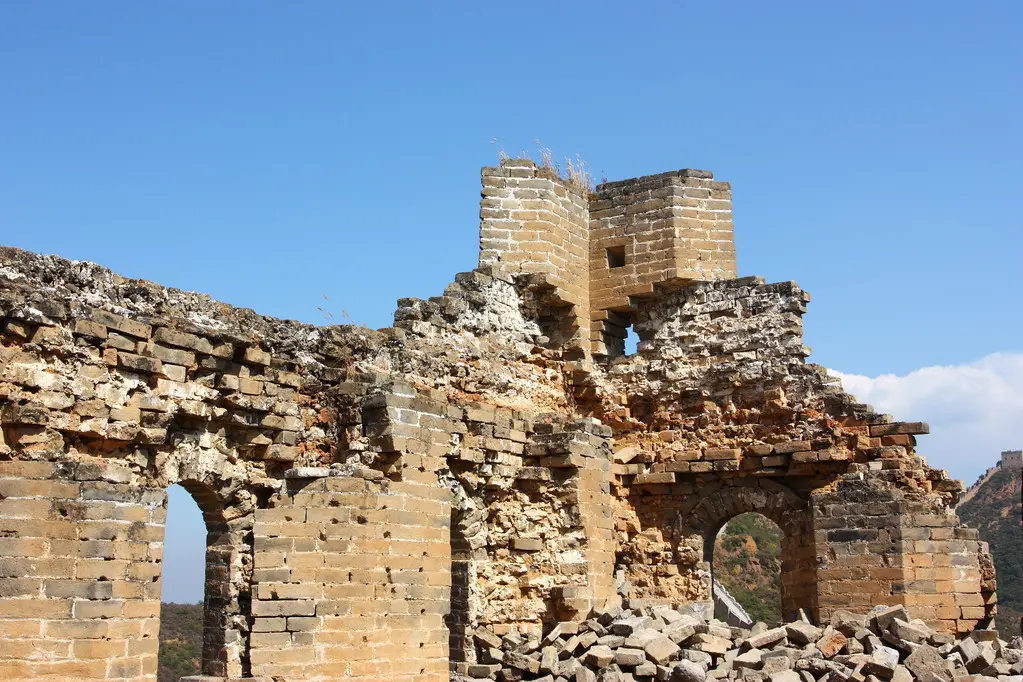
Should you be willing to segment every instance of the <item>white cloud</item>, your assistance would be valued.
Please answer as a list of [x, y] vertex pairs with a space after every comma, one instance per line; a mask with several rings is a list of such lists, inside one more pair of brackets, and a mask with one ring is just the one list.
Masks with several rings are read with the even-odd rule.
[[971, 363], [961, 365], [924, 367], [901, 377], [889, 374], [873, 377], [828, 371], [842, 380], [843, 388], [863, 402], [871, 404], [877, 411], [891, 414], [899, 420], [928, 422], [931, 428], [930, 435], [919, 436], [917, 450], [933, 466], [946, 469], [969, 485], [998, 460], [1001, 450], [1023, 448], [1023, 353], [996, 353]]

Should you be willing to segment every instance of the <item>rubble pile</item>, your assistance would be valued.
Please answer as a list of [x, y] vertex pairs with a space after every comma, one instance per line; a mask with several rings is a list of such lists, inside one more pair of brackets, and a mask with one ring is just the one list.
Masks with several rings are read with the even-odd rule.
[[540, 640], [513, 632], [502, 637], [480, 627], [475, 634], [480, 663], [464, 664], [465, 682], [475, 680], [569, 682], [619, 682], [653, 680], [676, 682], [706, 682], [712, 680], [741, 680], [747, 682], [924, 682], [1023, 682], [1023, 640], [1018, 636], [1006, 643], [995, 630], [975, 630], [959, 641], [954, 635], [932, 631], [923, 621], [911, 618], [904, 606], [879, 606], [865, 616], [837, 610], [827, 624], [815, 625], [805, 619], [772, 628], [759, 622], [750, 629], [732, 627], [720, 621], [703, 619], [692, 607], [647, 606], [631, 609], [615, 606], [594, 610], [584, 622], [560, 622]]

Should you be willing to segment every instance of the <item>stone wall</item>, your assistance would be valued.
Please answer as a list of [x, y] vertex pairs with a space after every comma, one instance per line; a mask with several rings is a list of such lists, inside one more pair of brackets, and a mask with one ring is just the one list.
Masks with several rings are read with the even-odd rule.
[[[915, 436], [927, 432], [926, 424], [894, 421], [847, 396], [820, 368], [807, 364], [800, 321], [810, 297], [795, 284], [735, 277], [727, 185], [693, 170], [603, 185], [588, 197], [535, 164], [511, 161], [484, 171], [481, 268], [458, 275], [439, 297], [399, 300], [393, 328], [319, 327], [268, 318], [194, 294], [122, 277], [100, 267], [0, 247], [0, 633], [0, 676], [19, 681], [49, 676], [112, 680], [154, 680], [167, 486], [180, 483], [197, 499], [208, 527], [203, 672], [215, 678], [435, 680], [490, 670], [493, 641], [538, 638], [627, 599], [631, 605], [703, 605], [708, 601], [713, 534], [735, 514], [758, 510], [784, 530], [783, 610], [822, 619], [842, 608], [865, 610], [879, 601], [899, 605], [943, 631], [966, 631], [991, 620], [995, 580], [985, 546], [951, 512], [962, 486], [915, 455]], [[638, 353], [607, 352], [607, 325], [633, 323], [641, 339]], [[625, 239], [629, 279], [609, 280], [605, 240]], [[587, 337], [589, 320], [601, 323], [601, 338]], [[588, 302], [604, 286], [602, 304]]]
[[254, 595], [252, 607], [251, 666], [253, 675], [289, 679], [318, 680], [346, 679], [447, 680], [447, 633], [443, 619], [448, 610], [450, 577], [449, 494], [435, 483], [392, 482], [374, 470], [360, 470], [348, 476], [340, 469], [293, 469], [286, 492], [272, 499], [270, 508], [256, 510], [254, 532]]
[[142, 679], [156, 674], [162, 531], [166, 513], [164, 493], [131, 486], [129, 469], [114, 462], [62, 462], [10, 460], [0, 462], [0, 546], [2, 553], [0, 560], [0, 678], [7, 680], [34, 680], [50, 677], [69, 679]]

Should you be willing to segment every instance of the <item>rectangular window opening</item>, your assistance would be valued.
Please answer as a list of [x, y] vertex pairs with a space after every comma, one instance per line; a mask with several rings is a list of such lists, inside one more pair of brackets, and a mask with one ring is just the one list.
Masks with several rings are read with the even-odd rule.
[[624, 267], [626, 265], [625, 250], [624, 245], [606, 248], [607, 260], [609, 269]]

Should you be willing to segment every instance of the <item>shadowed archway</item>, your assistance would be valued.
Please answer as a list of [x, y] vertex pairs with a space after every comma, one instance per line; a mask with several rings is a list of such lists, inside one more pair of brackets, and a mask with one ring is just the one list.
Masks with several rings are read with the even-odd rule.
[[781, 552], [782, 556], [780, 585], [782, 618], [794, 618], [801, 608], [814, 615], [817, 610], [817, 598], [815, 586], [815, 553], [810, 511], [807, 501], [782, 484], [766, 479], [736, 480], [709, 485], [697, 495], [690, 498], [679, 510], [677, 519], [681, 537], [699, 536], [703, 541], [703, 559], [709, 567], [713, 565], [714, 542], [720, 530], [732, 519], [745, 513], [754, 512], [762, 515], [776, 524], [782, 532]]

